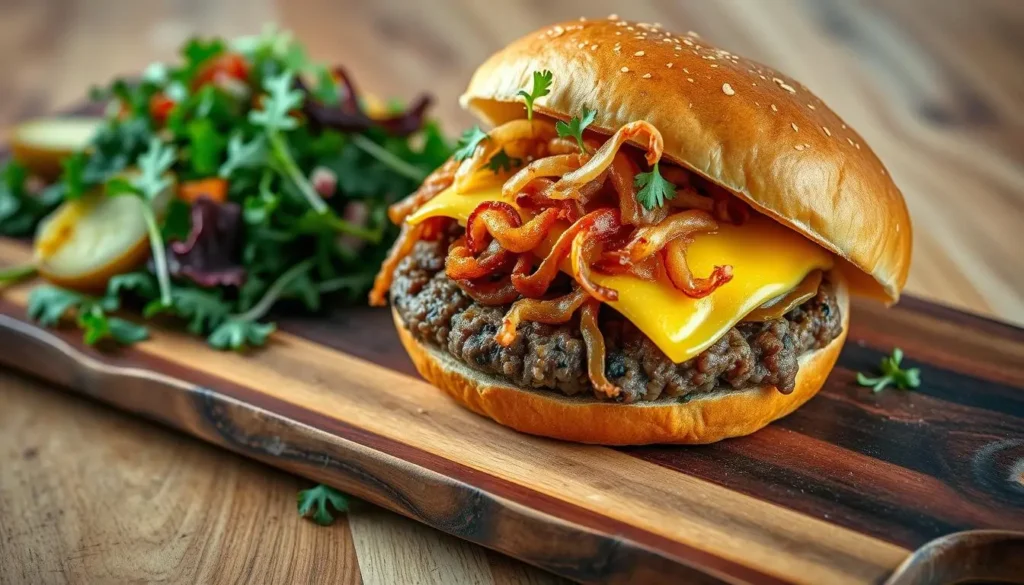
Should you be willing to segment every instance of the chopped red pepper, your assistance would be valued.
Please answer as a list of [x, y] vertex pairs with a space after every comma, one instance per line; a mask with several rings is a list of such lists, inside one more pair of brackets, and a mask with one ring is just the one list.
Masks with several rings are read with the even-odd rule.
[[165, 123], [170, 112], [175, 107], [176, 103], [162, 93], [156, 93], [151, 96], [149, 103], [150, 116], [157, 125], [161, 126]]
[[214, 83], [226, 79], [248, 80], [250, 65], [243, 56], [236, 53], [225, 53], [210, 60], [201, 67], [192, 83], [193, 90], [209, 83]]

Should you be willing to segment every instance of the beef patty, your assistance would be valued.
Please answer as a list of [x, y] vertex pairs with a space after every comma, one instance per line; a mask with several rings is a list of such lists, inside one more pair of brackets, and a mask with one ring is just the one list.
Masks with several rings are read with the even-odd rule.
[[[754, 386], [773, 385], [786, 394], [794, 388], [800, 354], [823, 347], [841, 333], [841, 314], [831, 284], [824, 280], [816, 296], [780, 318], [764, 322], [744, 322], [735, 326], [701, 354], [683, 363], [674, 363], [642, 332], [610, 307], [602, 306], [599, 324], [606, 340], [606, 377], [624, 390], [618, 399], [624, 401], [690, 398], [716, 390], [739, 390]], [[473, 369], [499, 377], [516, 386], [559, 391], [569, 396], [592, 391], [587, 374], [585, 347], [577, 319], [559, 326], [526, 321], [519, 326], [516, 341], [506, 349], [493, 340], [510, 306], [484, 306], [472, 300], [443, 271], [448, 242], [420, 242], [398, 267], [391, 290], [393, 304], [412, 335], [421, 342], [445, 351]], [[597, 398], [609, 399], [598, 392]]]

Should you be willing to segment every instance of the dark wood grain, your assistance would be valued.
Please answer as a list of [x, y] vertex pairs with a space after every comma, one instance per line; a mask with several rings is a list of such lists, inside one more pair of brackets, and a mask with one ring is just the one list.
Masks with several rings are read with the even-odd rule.
[[[692, 477], [911, 551], [935, 538], [968, 529], [1024, 529], [1024, 417], [1021, 363], [1010, 359], [1024, 344], [1020, 330], [913, 300], [890, 311], [866, 303], [855, 303], [851, 338], [823, 392], [798, 412], [752, 436], [697, 448], [639, 447], [618, 452], [686, 477]], [[23, 294], [14, 293], [0, 303], [0, 346], [20, 348], [3, 359], [59, 384], [176, 427], [243, 454], [318, 480], [328, 481], [387, 508], [575, 580], [602, 582], [662, 582], [665, 576], [760, 583], [797, 581], [751, 563], [736, 562], [604, 513], [601, 508], [572, 504], [522, 480], [513, 481], [418, 446], [416, 441], [387, 437], [333, 413], [300, 407], [284, 393], [276, 394], [227, 379], [216, 367], [166, 357], [174, 354], [133, 350], [104, 354], [82, 346], [75, 331], [41, 333], [23, 322]], [[339, 310], [316, 318], [281, 315], [283, 331], [389, 371], [411, 373], [411, 366], [395, 338], [386, 310]], [[922, 368], [923, 388], [913, 392], [891, 390], [878, 394], [852, 384], [855, 370], [871, 370], [884, 353], [882, 343], [920, 348], [923, 334], [936, 360], [908, 349], [908, 363]], [[815, 552], [811, 543], [784, 540], [775, 546], [804, 548], [803, 553], [854, 573], [863, 561], [826, 546]], [[730, 529], [756, 540], [774, 529], [729, 518]], [[940, 357], [961, 352], [976, 356], [970, 363]]]

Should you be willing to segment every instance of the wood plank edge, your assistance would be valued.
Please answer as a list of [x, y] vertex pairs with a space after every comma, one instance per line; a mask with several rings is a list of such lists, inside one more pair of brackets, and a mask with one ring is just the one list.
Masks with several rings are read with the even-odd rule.
[[[142, 368], [111, 365], [83, 353], [59, 336], [9, 316], [0, 314], [0, 345], [14, 349], [0, 356], [0, 362], [113, 406], [138, 414], [226, 449], [313, 480], [331, 484], [351, 494], [448, 533], [576, 581], [600, 583], [659, 583], [668, 578], [686, 583], [785, 583], [776, 577], [606, 518], [612, 530], [604, 531], [516, 503], [489, 490], [478, 488], [416, 463], [373, 449], [373, 440], [389, 440], [363, 431], [364, 444], [269, 411], [270, 402], [258, 406], [225, 393]], [[591, 514], [568, 503], [552, 500], [560, 511]], [[662, 546], [652, 546], [627, 537], [625, 533]], [[505, 481], [491, 477], [488, 488]]]

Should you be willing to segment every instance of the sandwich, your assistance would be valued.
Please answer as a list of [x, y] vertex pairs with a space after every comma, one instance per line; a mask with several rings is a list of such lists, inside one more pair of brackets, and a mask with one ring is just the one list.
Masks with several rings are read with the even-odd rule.
[[428, 177], [420, 189], [388, 210], [402, 230], [375, 282], [370, 303], [391, 304], [398, 335], [422, 376], [471, 410], [522, 432], [578, 442], [614, 445], [665, 443], [700, 444], [748, 434], [795, 410], [821, 389], [848, 334], [851, 293], [895, 303], [907, 279], [912, 245], [911, 225], [904, 199], [886, 169], [860, 136], [803, 85], [773, 69], [714, 46], [694, 33], [677, 35], [658, 25], [611, 18], [563, 23], [529, 34], [494, 54], [475, 72], [460, 102], [491, 130], [466, 130], [453, 157]]

